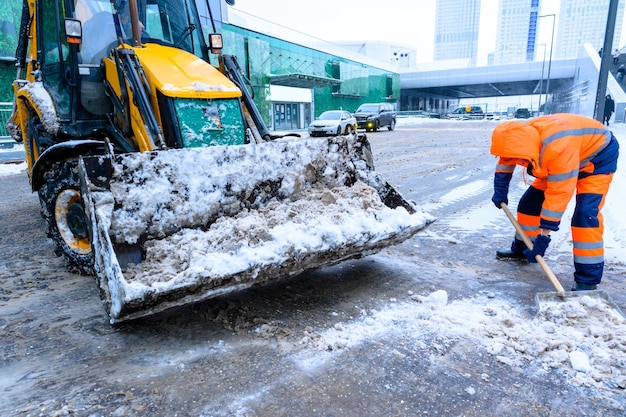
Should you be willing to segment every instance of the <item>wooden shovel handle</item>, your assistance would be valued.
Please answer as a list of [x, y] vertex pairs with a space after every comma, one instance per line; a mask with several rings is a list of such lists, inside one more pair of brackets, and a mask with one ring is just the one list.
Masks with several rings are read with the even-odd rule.
[[[525, 244], [529, 250], [533, 250], [533, 244], [530, 239], [525, 233], [521, 226], [511, 212], [506, 203], [501, 203], [501, 207], [504, 211], [512, 224], [515, 228], [517, 233], [522, 239]], [[549, 279], [557, 291], [558, 292], [564, 292], [564, 289], [541, 255], [537, 254], [535, 257], [535, 259], [542, 269], [547, 278]]]

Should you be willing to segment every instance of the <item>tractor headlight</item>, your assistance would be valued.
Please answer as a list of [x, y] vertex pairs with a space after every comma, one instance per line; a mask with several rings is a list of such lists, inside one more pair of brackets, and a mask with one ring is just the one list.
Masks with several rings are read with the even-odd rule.
[[214, 33], [208, 35], [208, 41], [209, 49], [211, 53], [217, 54], [221, 53], [223, 46], [222, 34]]
[[82, 38], [82, 28], [81, 21], [76, 19], [72, 19], [67, 18], [64, 20], [65, 32], [68, 43], [80, 43]]

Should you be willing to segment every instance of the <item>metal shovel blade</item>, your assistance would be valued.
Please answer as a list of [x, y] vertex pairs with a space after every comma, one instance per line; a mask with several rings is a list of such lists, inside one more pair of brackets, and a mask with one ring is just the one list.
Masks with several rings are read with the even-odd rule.
[[377, 173], [370, 169], [364, 153], [365, 139], [352, 136], [267, 142], [253, 145], [214, 146], [205, 148], [179, 149], [82, 158], [80, 167], [82, 196], [91, 225], [94, 262], [103, 301], [113, 324], [150, 315], [164, 310], [291, 277], [310, 270], [371, 254], [407, 240], [433, 220], [417, 210]]
[[[611, 298], [608, 293], [602, 290], [594, 290], [592, 291], [575, 291], [551, 292], [537, 293], [535, 298], [538, 310], [538, 314], [544, 316], [549, 315], [556, 310], [562, 310], [565, 308], [572, 308], [581, 307], [588, 311], [596, 311], [602, 314], [609, 314], [618, 319], [625, 321], [626, 317], [620, 308]], [[570, 302], [570, 307], [564, 304]], [[576, 302], [580, 306], [575, 306]]]

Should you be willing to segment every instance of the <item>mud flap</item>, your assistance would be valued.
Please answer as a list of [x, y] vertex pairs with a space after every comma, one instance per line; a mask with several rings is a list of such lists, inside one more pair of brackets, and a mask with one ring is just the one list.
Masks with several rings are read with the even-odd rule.
[[364, 138], [351, 136], [297, 140], [289, 139], [257, 144], [125, 154], [112, 157], [84, 158], [80, 167], [83, 196], [91, 222], [95, 267], [104, 301], [112, 323], [149, 315], [172, 307], [202, 300], [373, 253], [409, 238], [435, 219], [418, 210], [398, 193], [378, 174], [368, 169], [363, 154]]

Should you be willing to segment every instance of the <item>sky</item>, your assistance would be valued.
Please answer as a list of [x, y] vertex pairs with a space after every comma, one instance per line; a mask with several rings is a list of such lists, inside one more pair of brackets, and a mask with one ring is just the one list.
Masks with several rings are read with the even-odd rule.
[[[417, 63], [428, 63], [433, 61], [435, 10], [436, 0], [407, 1], [403, 0], [387, 0], [383, 2], [370, 0], [317, 0], [313, 2], [286, 2], [282, 0], [236, 0], [234, 8], [261, 18], [316, 37], [328, 41], [387, 41], [415, 49], [417, 53]], [[479, 32], [478, 65], [486, 65], [487, 55], [494, 51], [497, 27], [493, 22], [497, 21], [498, 0], [481, 0], [481, 26]], [[540, 24], [537, 44], [550, 44], [552, 26], [549, 18], [544, 26]], [[560, 0], [541, 0], [541, 14], [558, 13]], [[625, 45], [623, 34], [621, 45]]]

